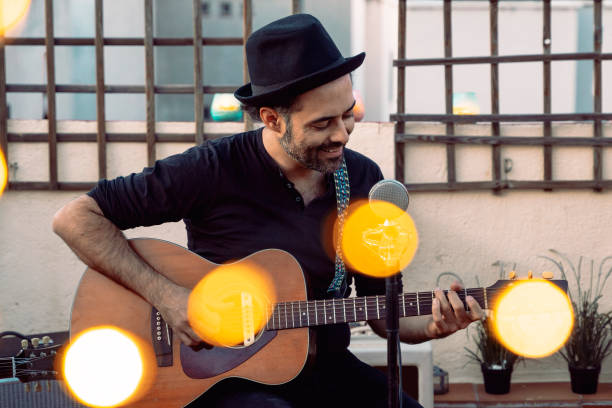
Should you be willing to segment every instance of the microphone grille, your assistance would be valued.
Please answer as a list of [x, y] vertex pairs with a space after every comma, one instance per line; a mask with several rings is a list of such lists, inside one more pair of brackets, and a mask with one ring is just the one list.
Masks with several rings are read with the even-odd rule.
[[407, 189], [401, 182], [393, 179], [386, 179], [378, 182], [372, 187], [369, 193], [369, 199], [372, 200], [386, 201], [395, 205], [404, 211], [407, 210], [409, 203], [409, 197]]

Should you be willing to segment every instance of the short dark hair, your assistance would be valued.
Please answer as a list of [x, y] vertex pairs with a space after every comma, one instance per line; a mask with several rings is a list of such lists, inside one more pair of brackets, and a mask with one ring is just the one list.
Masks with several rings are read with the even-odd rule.
[[[282, 116], [287, 119], [291, 113], [301, 110], [302, 107], [295, 104], [296, 99], [299, 95], [285, 96], [281, 96], [273, 103], [254, 105], [241, 104], [241, 110], [250, 116], [253, 121], [261, 122], [260, 113], [259, 114], [261, 107], [269, 107], [274, 109]], [[353, 73], [349, 72], [348, 74], [352, 84], [353, 80]]]
[[288, 118], [290, 114], [301, 109], [301, 107], [296, 104], [297, 95], [290, 97], [286, 97], [269, 103], [256, 105], [252, 105], [242, 104], [241, 107], [242, 111], [249, 115], [253, 121], [257, 121], [261, 122], [260, 113], [260, 109], [263, 107], [269, 107], [275, 110], [282, 116], [286, 119]]

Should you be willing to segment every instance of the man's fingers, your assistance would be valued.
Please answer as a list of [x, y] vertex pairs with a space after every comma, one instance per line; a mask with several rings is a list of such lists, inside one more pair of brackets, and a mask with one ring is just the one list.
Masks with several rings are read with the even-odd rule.
[[202, 339], [195, 333], [191, 327], [188, 327], [181, 330], [176, 330], [176, 335], [178, 336], [182, 343], [188, 346], [195, 346], [202, 343]]
[[450, 289], [457, 292], [458, 292], [463, 290], [463, 286], [457, 281], [455, 281], [451, 284]]
[[441, 289], [435, 289], [434, 293], [436, 298], [439, 302], [441, 312], [447, 322], [454, 318], [453, 310], [447, 298], [444, 293]]
[[437, 328], [439, 333], [443, 333], [447, 331], [448, 327], [444, 320], [444, 318], [441, 310], [440, 301], [437, 297], [432, 300], [432, 313], [433, 321]]
[[187, 327], [185, 331], [188, 336], [194, 341], [197, 343], [203, 342], [202, 341], [202, 339], [197, 335], [191, 326]]
[[454, 311], [455, 318], [459, 327], [464, 329], [471, 321], [471, 320], [466, 311], [463, 303], [456, 292], [451, 289], [448, 293], [448, 298], [451, 305]]
[[181, 332], [177, 333], [177, 334], [181, 342], [187, 346], [194, 346], [198, 344], [198, 342], [194, 341], [190, 336], [185, 333]]
[[466, 303], [467, 303], [469, 307], [469, 311], [468, 313], [470, 317], [471, 321], [481, 320], [485, 314], [484, 312], [476, 300], [471, 296], [467, 296], [466, 299]]

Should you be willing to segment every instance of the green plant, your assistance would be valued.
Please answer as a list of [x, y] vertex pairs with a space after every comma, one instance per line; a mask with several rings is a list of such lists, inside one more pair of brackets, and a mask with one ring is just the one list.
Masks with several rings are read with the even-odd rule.
[[599, 302], [608, 279], [612, 273], [611, 266], [604, 275], [604, 267], [607, 261], [611, 260], [612, 256], [605, 257], [599, 265], [596, 282], [594, 282], [594, 260], [590, 261], [590, 272], [588, 278], [589, 282], [588, 287], [583, 287], [582, 275], [583, 257], [579, 258], [577, 267], [571, 262], [567, 256], [555, 250], [549, 250], [561, 260], [546, 256], [541, 257], [552, 262], [560, 271], [564, 279], [567, 279], [565, 264], [569, 266], [576, 284], [576, 291], [567, 290], [574, 310], [574, 326], [571, 334], [563, 349], [558, 352], [565, 359], [570, 367], [583, 368], [593, 368], [600, 367], [602, 362], [612, 351], [612, 311], [604, 312], [599, 312]]
[[483, 321], [476, 322], [476, 333], [472, 338], [477, 347], [475, 352], [467, 347], [463, 347], [467, 352], [470, 359], [489, 368], [493, 367], [502, 368], [513, 368], [514, 364], [521, 358], [508, 350], [498, 341], [492, 328], [490, 318], [487, 318]]

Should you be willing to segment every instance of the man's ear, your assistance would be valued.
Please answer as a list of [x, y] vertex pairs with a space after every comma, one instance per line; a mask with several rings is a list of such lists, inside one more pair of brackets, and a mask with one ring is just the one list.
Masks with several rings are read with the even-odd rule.
[[282, 117], [275, 109], [268, 107], [261, 107], [259, 112], [261, 120], [266, 127], [275, 132], [279, 133], [283, 133], [283, 121]]

